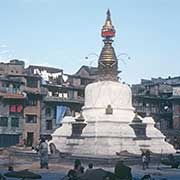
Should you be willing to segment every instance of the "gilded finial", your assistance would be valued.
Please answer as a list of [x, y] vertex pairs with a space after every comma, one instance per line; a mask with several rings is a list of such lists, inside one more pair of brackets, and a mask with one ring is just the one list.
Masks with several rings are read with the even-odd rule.
[[108, 8], [106, 15], [107, 13], [107, 20], [110, 20], [110, 15], [111, 17], [110, 10]]
[[99, 57], [98, 64], [98, 68], [99, 80], [106, 80], [117, 81], [118, 79], [117, 74], [118, 76], [118, 63], [116, 55], [113, 46], [112, 48], [112, 44], [113, 40], [112, 39], [115, 35], [115, 30], [113, 24], [112, 26], [110, 10], [108, 9], [106, 13], [106, 20], [104, 25], [101, 31], [101, 35], [104, 39], [103, 38], [104, 44], [104, 46]]
[[113, 24], [112, 26], [111, 17], [110, 10], [108, 9], [106, 14], [107, 14], [106, 20], [104, 25], [102, 29], [102, 32], [101, 33], [102, 37], [109, 38], [111, 38], [115, 36], [115, 30]]

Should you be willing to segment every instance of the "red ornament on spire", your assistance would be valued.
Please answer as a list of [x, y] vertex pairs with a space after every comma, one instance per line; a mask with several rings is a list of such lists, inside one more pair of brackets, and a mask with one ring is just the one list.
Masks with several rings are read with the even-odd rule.
[[105, 24], [102, 29], [101, 34], [102, 37], [107, 38], [113, 38], [115, 35], [115, 30], [113, 25], [112, 25], [110, 12], [109, 8], [107, 12], [107, 17], [105, 23]]

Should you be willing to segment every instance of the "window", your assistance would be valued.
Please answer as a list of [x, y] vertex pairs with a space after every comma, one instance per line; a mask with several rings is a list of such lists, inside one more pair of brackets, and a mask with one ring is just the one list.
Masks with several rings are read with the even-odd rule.
[[85, 79], [81, 79], [81, 85], [86, 85], [87, 84]]
[[59, 97], [62, 98], [63, 96], [63, 94], [61, 93], [59, 93]]
[[63, 93], [63, 96], [66, 100], [68, 98], [68, 94], [67, 93]]
[[58, 97], [59, 95], [59, 93], [57, 92], [53, 92], [52, 96]]
[[29, 96], [28, 95], [28, 100], [27, 105], [30, 106], [37, 106], [37, 99], [35, 97]]
[[23, 108], [22, 104], [17, 105], [13, 104], [9, 106], [9, 113], [11, 114], [22, 113], [23, 109]]
[[8, 88], [9, 86], [9, 84], [5, 83], [4, 84], [3, 82], [2, 87]]
[[13, 92], [13, 94], [17, 94], [20, 90], [20, 85], [18, 84], [13, 84], [12, 94]]
[[51, 115], [51, 109], [50, 108], [46, 108], [45, 113], [46, 116], [50, 117]]
[[11, 127], [19, 127], [19, 118], [17, 117], [12, 117], [11, 120]]
[[46, 130], [52, 130], [52, 120], [46, 120]]
[[26, 115], [26, 123], [37, 123], [37, 116], [35, 115]]
[[82, 91], [78, 91], [77, 94], [78, 98], [84, 97], [84, 92]]
[[37, 79], [28, 77], [27, 80], [27, 87], [36, 88], [38, 88], [38, 80]]
[[50, 90], [48, 93], [49, 96], [52, 96], [52, 92]]
[[8, 125], [8, 118], [6, 117], [0, 117], [0, 126], [7, 127]]

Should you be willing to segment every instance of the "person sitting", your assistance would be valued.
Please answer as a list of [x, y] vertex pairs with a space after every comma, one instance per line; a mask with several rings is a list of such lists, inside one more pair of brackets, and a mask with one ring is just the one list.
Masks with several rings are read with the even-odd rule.
[[8, 166], [8, 171], [10, 172], [14, 171], [14, 170], [13, 166]]
[[151, 176], [148, 174], [146, 175], [145, 175], [140, 179], [143, 180], [151, 180]]
[[69, 178], [69, 180], [78, 180], [80, 176], [81, 177], [84, 173], [84, 168], [85, 167], [81, 166], [81, 161], [78, 159], [76, 159], [74, 163], [74, 168], [70, 170], [69, 170], [67, 175]]
[[118, 180], [122, 180], [120, 179], [125, 180], [132, 180], [131, 168], [123, 164], [125, 163], [122, 161], [118, 161], [116, 165], [115, 166], [115, 171], [114, 169], [115, 178]]
[[94, 164], [90, 163], [89, 162], [88, 167], [86, 171], [86, 173], [91, 171], [93, 169], [93, 165]]
[[71, 169], [71, 171], [70, 169], [67, 175], [68, 179], [69, 180], [77, 180], [77, 175], [75, 170]]
[[171, 168], [178, 168], [179, 164], [177, 160], [175, 158], [173, 154], [169, 154], [168, 157], [169, 160], [171, 165]]

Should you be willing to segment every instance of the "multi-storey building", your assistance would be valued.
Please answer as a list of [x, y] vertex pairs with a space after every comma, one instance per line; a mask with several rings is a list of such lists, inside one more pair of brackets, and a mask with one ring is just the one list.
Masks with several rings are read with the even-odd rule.
[[[176, 85], [173, 85], [173, 94], [171, 98], [170, 98], [172, 105], [173, 116], [172, 120], [173, 122], [173, 126], [174, 130], [178, 130], [179, 132], [180, 128], [180, 84], [176, 83]], [[179, 80], [180, 82], [180, 77]]]
[[40, 102], [41, 96], [40, 85], [40, 81], [41, 77], [36, 75], [30, 75], [25, 71], [24, 66], [24, 62], [17, 60], [13, 60], [8, 63], [1, 63], [0, 66], [0, 125], [0, 146], [7, 146], [19, 143], [20, 139], [26, 139], [26, 145], [31, 146], [38, 142], [39, 138], [40, 130]]
[[[98, 74], [97, 68], [95, 67], [82, 66], [74, 75], [64, 74], [62, 69], [39, 66], [30, 66], [25, 69], [23, 61], [16, 60], [12, 60], [8, 63], [0, 63], [0, 146], [7, 146], [18, 143], [21, 138], [26, 140], [26, 145], [31, 146], [37, 144], [41, 135], [48, 137], [55, 129], [61, 125], [61, 120], [65, 115], [74, 116], [80, 113], [81, 109], [84, 104], [84, 92], [86, 85], [97, 80]], [[169, 136], [180, 136], [179, 132], [180, 128], [180, 77], [176, 77], [172, 78], [170, 77], [165, 79], [160, 78], [148, 80], [142, 80], [140, 84], [132, 85], [133, 101], [133, 105], [141, 116], [151, 115], [156, 121], [156, 126]]]
[[26, 97], [26, 100], [24, 108], [24, 112], [23, 131], [23, 138], [26, 139], [26, 145], [28, 146], [37, 145], [39, 142], [40, 133], [41, 111], [41, 105], [40, 103], [42, 99], [43, 92], [41, 92], [40, 84], [41, 80], [41, 77], [37, 75], [32, 75], [26, 74], [24, 77], [25, 81], [25, 85], [22, 90]]
[[29, 66], [27, 69], [28, 72], [35, 75], [36, 74], [40, 75], [42, 79], [41, 84], [41, 90], [43, 89], [45, 93], [41, 102], [41, 123], [40, 134], [49, 138], [51, 133], [58, 127], [61, 125], [61, 120], [65, 115], [74, 116], [80, 112], [82, 107], [84, 103], [84, 92], [85, 86], [91, 82], [95, 79], [96, 68], [90, 68], [86, 66], [82, 66], [77, 73], [73, 75], [63, 74], [63, 70], [55, 68], [50, 67], [36, 66]]
[[13, 60], [9, 62], [11, 63], [0, 63], [0, 147], [9, 146], [11, 145], [19, 142], [19, 139], [22, 134], [23, 128], [23, 110], [25, 102], [25, 97], [22, 93], [21, 89], [24, 85], [24, 80], [22, 77], [23, 72], [24, 68], [24, 62], [16, 60]]
[[16, 59], [12, 60], [11, 59], [9, 63], [5, 63], [1, 62], [0, 65], [0, 75], [19, 75], [23, 74], [24, 70], [24, 61], [20, 61]]
[[0, 66], [0, 146], [7, 146], [18, 143], [21, 139], [25, 139], [27, 147], [37, 144], [41, 135], [45, 136], [49, 136], [55, 129], [61, 125], [62, 118], [66, 115], [74, 116], [80, 112], [84, 102], [84, 92], [85, 86], [94, 80], [97, 73], [97, 68], [90, 68], [86, 66], [82, 66], [78, 72], [73, 75], [63, 74], [63, 70], [57, 68], [38, 66], [30, 66], [25, 69], [23, 61], [16, 60], [12, 60], [8, 63], [1, 63]]
[[172, 136], [180, 136], [179, 129], [180, 131], [180, 103], [179, 99], [180, 95], [179, 91], [180, 77], [169, 77], [164, 79], [162, 78], [158, 78], [156, 79], [154, 78], [150, 80], [143, 80], [142, 79], [141, 84], [132, 85], [133, 100], [133, 104], [136, 109], [136, 110], [141, 116], [150, 115], [156, 120], [156, 123], [157, 127], [161, 129], [165, 134]]

